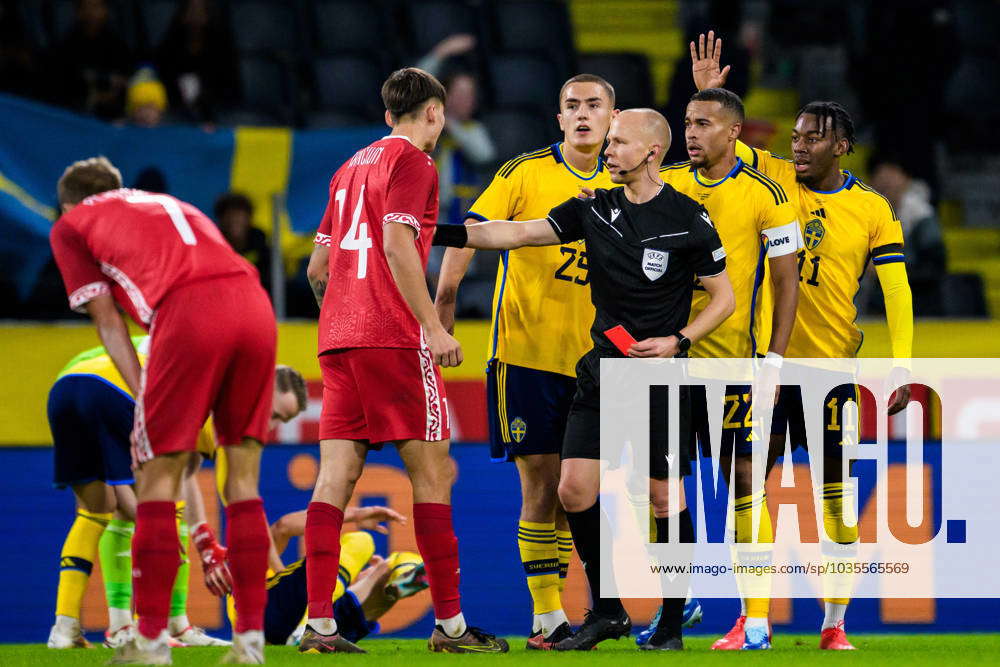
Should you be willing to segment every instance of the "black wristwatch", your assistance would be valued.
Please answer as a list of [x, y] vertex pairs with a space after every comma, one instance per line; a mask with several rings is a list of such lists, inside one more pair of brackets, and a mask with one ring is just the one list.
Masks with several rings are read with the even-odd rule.
[[691, 341], [681, 333], [678, 332], [672, 335], [678, 339], [677, 348], [678, 346], [678, 355], [683, 355], [687, 353], [691, 346]]

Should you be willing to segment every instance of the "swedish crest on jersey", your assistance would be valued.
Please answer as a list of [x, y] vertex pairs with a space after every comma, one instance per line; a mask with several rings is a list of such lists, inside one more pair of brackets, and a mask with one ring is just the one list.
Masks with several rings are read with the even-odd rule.
[[807, 223], [803, 235], [803, 241], [806, 248], [810, 250], [815, 249], [822, 241], [825, 235], [826, 230], [822, 222], [819, 218], [814, 218]]
[[642, 259], [642, 267], [645, 274], [650, 281], [654, 281], [661, 277], [665, 272], [667, 268], [669, 260], [669, 252], [648, 248], [644, 248]]

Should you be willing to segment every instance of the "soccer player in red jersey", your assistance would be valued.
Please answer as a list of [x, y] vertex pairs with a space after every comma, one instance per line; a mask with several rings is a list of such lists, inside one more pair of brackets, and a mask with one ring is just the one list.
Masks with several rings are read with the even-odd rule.
[[[133, 545], [133, 586], [139, 631], [114, 656], [117, 664], [170, 664], [167, 625], [173, 576], [179, 564], [179, 544], [174, 514], [184, 470], [195, 453], [197, 434], [211, 411], [220, 445], [224, 446], [230, 470], [225, 489], [228, 556], [238, 617], [230, 662], [263, 663], [263, 618], [269, 530], [258, 490], [259, 462], [271, 412], [276, 350], [276, 326], [273, 311], [253, 267], [232, 250], [212, 221], [191, 205], [169, 196], [122, 188], [121, 173], [105, 158], [92, 158], [69, 166], [57, 185], [62, 215], [52, 228], [50, 242], [73, 308], [90, 314], [102, 342], [137, 401], [132, 436], [133, 458], [137, 467], [137, 517]], [[150, 331], [150, 360], [142, 370], [116, 303]]]
[[442, 328], [428, 292], [424, 274], [438, 212], [438, 177], [430, 156], [444, 125], [445, 90], [433, 76], [414, 67], [394, 71], [381, 88], [391, 134], [360, 150], [337, 170], [329, 185], [329, 202], [317, 234], [308, 274], [321, 309], [319, 325], [319, 358], [325, 387], [320, 427], [321, 467], [308, 511], [305, 531], [308, 592], [308, 626], [299, 647], [302, 652], [361, 652], [338, 633], [331, 602], [338, 571], [343, 512], [362, 473], [368, 448], [395, 442], [413, 484], [413, 519], [417, 542], [428, 572], [436, 625], [428, 644], [433, 652], [507, 652], [507, 643], [465, 623], [460, 607], [458, 547], [452, 525], [451, 488], [457, 472], [449, 456], [450, 430], [448, 409], [438, 365], [455, 366], [462, 362], [461, 345]]

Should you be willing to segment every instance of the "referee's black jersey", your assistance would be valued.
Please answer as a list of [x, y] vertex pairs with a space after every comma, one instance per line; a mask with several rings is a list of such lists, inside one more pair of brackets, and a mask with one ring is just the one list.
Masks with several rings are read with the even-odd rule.
[[550, 211], [548, 220], [562, 242], [586, 240], [592, 299], [596, 312], [591, 334], [600, 357], [621, 357], [620, 353], [603, 333], [620, 324], [637, 340], [677, 333], [688, 322], [695, 278], [717, 275], [725, 270], [725, 251], [705, 208], [665, 183], [652, 199], [642, 204], [633, 204], [626, 197], [623, 187], [596, 190], [594, 198], [569, 200]]

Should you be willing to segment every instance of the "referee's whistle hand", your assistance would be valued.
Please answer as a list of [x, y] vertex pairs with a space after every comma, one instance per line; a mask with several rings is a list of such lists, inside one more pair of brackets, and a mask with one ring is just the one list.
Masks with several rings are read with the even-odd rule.
[[665, 337], [660, 337], [648, 338], [637, 342], [630, 346], [628, 353], [630, 357], [643, 358], [670, 358], [676, 356], [679, 352], [678, 345], [678, 339], [674, 336], [669, 336]]

